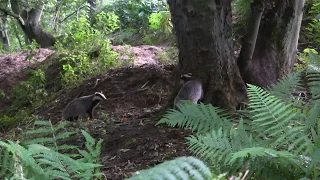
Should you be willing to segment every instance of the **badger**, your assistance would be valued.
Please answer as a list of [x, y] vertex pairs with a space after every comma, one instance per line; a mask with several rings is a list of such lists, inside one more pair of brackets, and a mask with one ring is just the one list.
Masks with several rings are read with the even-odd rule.
[[79, 98], [77, 98], [71, 101], [65, 108], [62, 114], [62, 118], [69, 121], [73, 120], [77, 120], [80, 115], [88, 114], [91, 120], [93, 119], [93, 112], [94, 108], [98, 105], [100, 101], [105, 100], [107, 100], [104, 94], [99, 92], [95, 92], [95, 94], [86, 96], [83, 96]]
[[184, 102], [182, 101], [188, 100], [195, 104], [197, 104], [199, 100], [203, 98], [203, 93], [202, 84], [200, 80], [192, 76], [192, 73], [188, 73], [181, 76], [181, 80], [185, 83], [184, 84], [181, 88], [174, 101], [174, 109], [178, 109], [176, 108]]

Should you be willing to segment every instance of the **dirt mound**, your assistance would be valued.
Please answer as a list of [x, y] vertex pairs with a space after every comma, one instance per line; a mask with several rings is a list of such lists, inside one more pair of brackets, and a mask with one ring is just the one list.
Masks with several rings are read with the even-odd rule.
[[30, 53], [26, 51], [24, 52], [12, 54], [4, 54], [0, 55], [0, 89], [4, 90], [5, 91], [10, 88], [14, 86], [23, 80], [26, 80], [26, 71], [24, 71], [25, 68], [29, 66], [29, 67], [33, 67], [34, 63], [34, 61], [39, 62], [41, 62], [54, 52], [54, 51], [47, 49], [39, 49], [33, 57], [31, 61], [26, 58], [30, 55]]
[[[133, 53], [134, 57], [135, 55], [134, 62], [134, 66], [139, 66], [147, 64], [158, 64], [158, 58], [155, 54], [162, 51], [166, 48], [164, 47], [157, 46], [141, 45], [141, 46], [129, 47], [128, 50], [127, 54], [124, 56], [121, 57], [123, 60], [131, 58], [126, 55], [128, 54]], [[120, 46], [112, 46], [112, 49], [117, 52], [125, 51], [125, 48], [126, 47], [118, 45]]]
[[[123, 68], [112, 70], [105, 74], [93, 78], [86, 81], [79, 86], [74, 88], [67, 92], [63, 92], [61, 97], [52, 104], [50, 108], [44, 107], [45, 110], [39, 110], [38, 114], [50, 118], [54, 121], [59, 119], [52, 119], [52, 117], [56, 117], [60, 118], [63, 108], [73, 99], [81, 95], [87, 95], [92, 94], [97, 91], [101, 91], [104, 93], [108, 100], [101, 103], [97, 109], [102, 109], [101, 107], [110, 115], [114, 117], [121, 117], [122, 119], [143, 117], [146, 114], [158, 109], [166, 104], [171, 93], [172, 86], [171, 79], [171, 74], [174, 67], [173, 65], [163, 67], [157, 66], [148, 65], [150, 66]], [[96, 87], [94, 88], [97, 79], [100, 79]]]
[[[148, 66], [128, 68], [122, 68], [110, 71], [106, 74], [91, 79], [85, 82], [80, 86], [73, 89], [67, 92], [62, 92], [60, 97], [51, 104], [39, 111], [39, 115], [56, 122], [60, 120], [62, 111], [66, 104], [76, 97], [82, 95], [92, 94], [96, 91], [103, 91], [108, 100], [100, 104], [96, 109], [94, 114], [96, 119], [90, 124], [84, 119], [75, 122], [74, 126], [81, 129], [87, 129], [90, 134], [97, 139], [104, 139], [102, 154], [103, 171], [106, 175], [107, 179], [123, 179], [132, 175], [135, 171], [147, 168], [173, 158], [180, 156], [190, 155], [187, 147], [185, 137], [191, 133], [175, 128], [161, 128], [155, 125], [155, 121], [151, 120], [152, 114], [167, 104], [171, 94], [172, 84], [171, 76], [174, 66], [158, 66], [148, 65]], [[96, 79], [100, 79], [96, 87], [94, 88]]]
[[[36, 110], [35, 114], [45, 119], [50, 119], [53, 123], [61, 121], [61, 114], [65, 106], [73, 99], [77, 97], [92, 94], [97, 91], [103, 91], [108, 100], [100, 103], [94, 112], [95, 118], [92, 123], [88, 123], [85, 119], [81, 119], [74, 123], [74, 129], [85, 129], [95, 138], [104, 140], [101, 157], [103, 166], [102, 170], [105, 174], [107, 179], [111, 179], [115, 180], [130, 177], [135, 171], [144, 169], [170, 159], [180, 156], [190, 155], [186, 143], [185, 137], [191, 133], [175, 128], [163, 128], [154, 125], [157, 123], [152, 119], [157, 112], [167, 104], [170, 97], [173, 84], [172, 73], [175, 67], [172, 65], [161, 66], [157, 64], [156, 52], [162, 50], [162, 48], [143, 46], [140, 47], [131, 47], [137, 56], [134, 60], [135, 64], [133, 67], [129, 67], [110, 70], [105, 74], [95, 77], [84, 82], [78, 86], [68, 90], [63, 90], [57, 93], [57, 98], [53, 100], [48, 104]], [[17, 82], [20, 81], [19, 76], [14, 76], [15, 80], [7, 83]], [[23, 64], [12, 64], [19, 66], [21, 72], [23, 69]], [[79, 141], [73, 142], [79, 145], [83, 142], [79, 136]], [[9, 58], [8, 64], [13, 63], [14, 58]], [[2, 84], [4, 88], [12, 87], [7, 84]], [[10, 73], [2, 76], [10, 77]], [[97, 79], [100, 79], [95, 87], [95, 84]], [[5, 59], [0, 57], [1, 62]]]

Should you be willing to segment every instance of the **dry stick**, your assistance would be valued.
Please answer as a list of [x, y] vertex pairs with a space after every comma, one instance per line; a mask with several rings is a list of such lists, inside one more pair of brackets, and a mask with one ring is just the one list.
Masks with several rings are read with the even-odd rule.
[[245, 180], [245, 179], [249, 172], [249, 170], [247, 170], [241, 180]]

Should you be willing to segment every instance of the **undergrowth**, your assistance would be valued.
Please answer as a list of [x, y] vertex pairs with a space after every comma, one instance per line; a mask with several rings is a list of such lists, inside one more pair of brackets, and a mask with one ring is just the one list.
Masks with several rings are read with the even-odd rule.
[[87, 150], [82, 150], [76, 146], [66, 144], [66, 141], [76, 133], [66, 131], [64, 130], [68, 124], [64, 122], [56, 126], [53, 126], [50, 121], [35, 121], [35, 129], [27, 131], [23, 134], [24, 138], [20, 138], [21, 142], [19, 141], [14, 142], [10, 140], [4, 141], [0, 141], [0, 170], [0, 176], [7, 179], [65, 179], [91, 179], [95, 177], [102, 180], [102, 173], [99, 171], [101, 166], [97, 160], [100, 156], [102, 139], [97, 142], [86, 132], [82, 130], [82, 135], [85, 137]]
[[[302, 178], [311, 179], [320, 179], [320, 161], [318, 157], [320, 156], [320, 123], [320, 80], [319, 62], [320, 58], [315, 54], [313, 63], [306, 69], [285, 77], [277, 84], [266, 90], [256, 86], [248, 84], [248, 96], [250, 101], [248, 109], [239, 112], [243, 117], [239, 120], [235, 120], [227, 113], [218, 108], [208, 105], [203, 104], [195, 105], [191, 103], [186, 103], [180, 106], [179, 110], [169, 110], [165, 115], [157, 124], [165, 123], [169, 125], [192, 130], [195, 134], [187, 138], [190, 150], [202, 160], [208, 163], [218, 173], [227, 173], [230, 175], [247, 172], [247, 177], [255, 179], [298, 179]], [[302, 90], [306, 91], [306, 94], [311, 94], [311, 96], [302, 98], [300, 93], [294, 93]], [[305, 78], [306, 82], [301, 82], [301, 78]]]

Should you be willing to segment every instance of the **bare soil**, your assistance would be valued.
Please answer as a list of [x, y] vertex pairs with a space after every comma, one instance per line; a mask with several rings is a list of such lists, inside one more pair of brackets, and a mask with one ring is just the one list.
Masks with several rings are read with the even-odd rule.
[[[144, 169], [151, 167], [164, 161], [176, 158], [174, 157], [191, 155], [187, 148], [185, 137], [191, 134], [190, 132], [175, 128], [169, 128], [165, 126], [155, 126], [156, 122], [160, 118], [159, 113], [168, 102], [173, 84], [172, 73], [175, 65], [158, 65], [155, 53], [163, 48], [142, 46], [140, 47], [132, 47], [137, 56], [135, 59], [135, 66], [111, 70], [106, 73], [88, 80], [77, 87], [59, 92], [60, 96], [45, 106], [37, 110], [36, 114], [57, 124], [61, 119], [61, 113], [66, 104], [76, 97], [91, 94], [97, 91], [102, 91], [106, 96], [108, 100], [100, 103], [94, 112], [95, 118], [90, 124], [85, 117], [73, 123], [75, 128], [87, 130], [96, 140], [100, 138], [104, 140], [101, 157], [103, 166], [102, 170], [105, 174], [107, 179], [123, 179], [131, 176], [135, 171]], [[13, 65], [11, 73], [16, 73], [15, 79], [6, 82], [6, 84], [1, 83], [0, 87], [7, 89], [22, 80], [21, 76], [16, 74], [23, 71], [17, 71], [18, 67], [14, 68], [14, 59], [12, 55], [0, 56], [0, 63], [6, 59], [8, 66]], [[0, 72], [4, 79], [9, 77], [10, 73]], [[28, 64], [16, 64], [21, 69]], [[94, 86], [96, 79], [100, 79], [95, 87]], [[7, 66], [1, 66], [0, 71]], [[80, 138], [78, 143], [83, 143]]]

